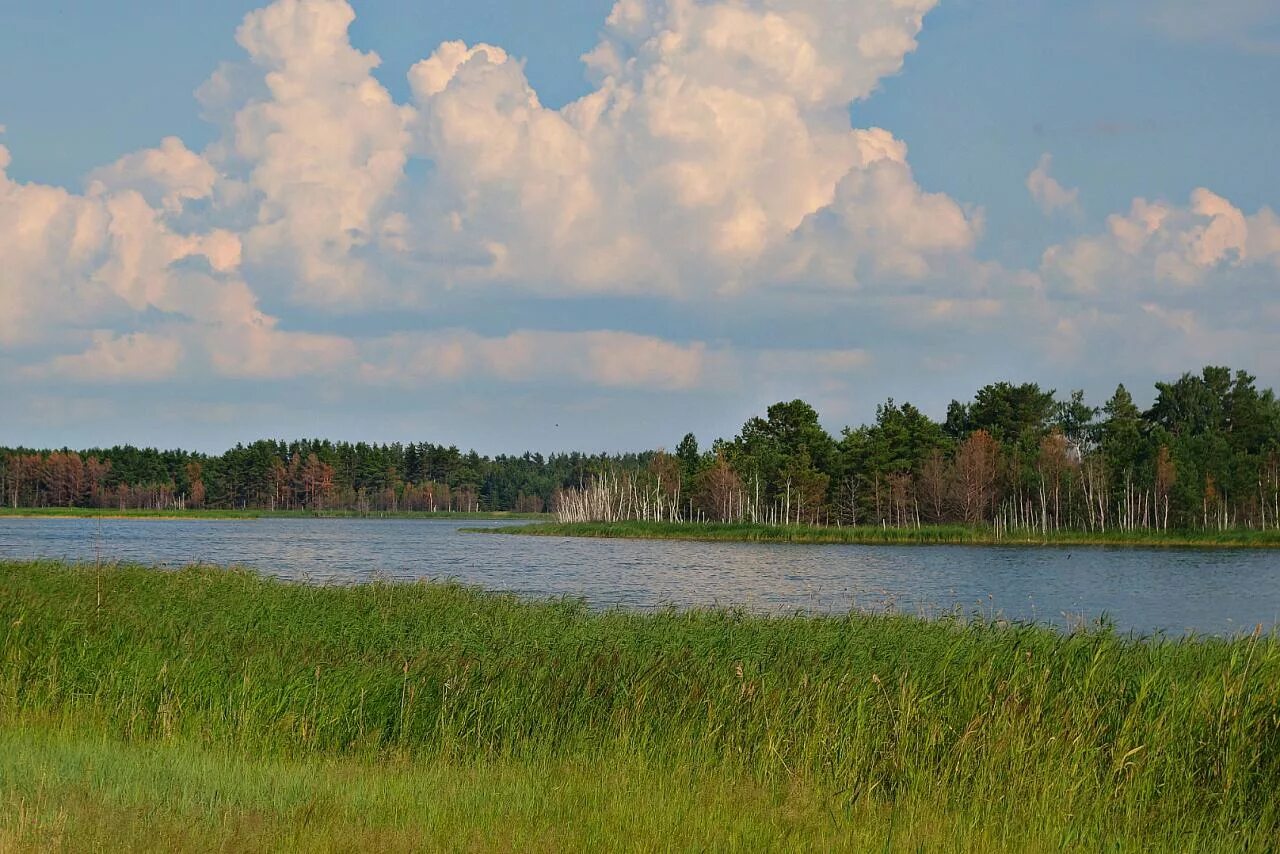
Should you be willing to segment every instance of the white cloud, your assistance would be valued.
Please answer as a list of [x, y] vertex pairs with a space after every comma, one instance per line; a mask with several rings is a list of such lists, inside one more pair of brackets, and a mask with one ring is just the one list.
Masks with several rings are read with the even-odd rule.
[[1091, 364], [1103, 353], [1108, 361], [1156, 373], [1175, 373], [1197, 364], [1234, 362], [1259, 370], [1273, 362], [1280, 340], [1268, 315], [1276, 305], [1275, 283], [1280, 279], [1280, 219], [1267, 207], [1249, 215], [1220, 195], [1202, 187], [1194, 191], [1186, 205], [1135, 198], [1128, 212], [1109, 216], [1106, 230], [1048, 248], [1043, 256], [1041, 274], [1046, 285], [1041, 303], [1020, 314], [1020, 323], [1033, 330], [1052, 329], [1044, 341], [1055, 359], [1066, 363]]
[[950, 274], [965, 263], [982, 229], [981, 214], [967, 212], [945, 194], [924, 192], [916, 183], [906, 160], [906, 146], [881, 129], [855, 132], [859, 164], [840, 179], [832, 204], [806, 218], [804, 224], [775, 252], [775, 278], [781, 281], [819, 281], [846, 288], [859, 287], [878, 281], [896, 285], [900, 280], [921, 280], [937, 274]]
[[1046, 215], [1052, 215], [1060, 211], [1075, 214], [1080, 214], [1079, 191], [1075, 188], [1067, 189], [1051, 175], [1052, 155], [1045, 153], [1034, 170], [1028, 175], [1026, 186], [1034, 201]]
[[411, 111], [394, 103], [386, 90], [370, 75], [380, 59], [352, 48], [346, 33], [355, 13], [344, 0], [280, 0], [245, 17], [236, 38], [249, 56], [252, 68], [222, 68], [199, 93], [207, 115], [223, 119], [224, 138], [211, 149], [210, 156], [232, 185], [227, 197], [252, 209], [243, 234], [247, 263], [278, 276], [263, 275], [263, 285], [284, 279], [298, 301], [330, 305], [359, 303], [377, 295], [381, 283], [378, 264], [365, 261], [360, 254], [374, 247], [389, 211], [387, 205], [403, 176], [408, 138], [405, 126]]
[[176, 137], [166, 137], [158, 148], [145, 150], [125, 156], [110, 166], [101, 168], [91, 173], [89, 179], [91, 193], [118, 192], [131, 189], [139, 192], [150, 206], [163, 209], [167, 213], [178, 213], [186, 201], [209, 198], [219, 175], [209, 161], [187, 149], [184, 143]]
[[145, 165], [169, 157], [174, 148], [139, 153], [111, 168], [108, 181], [94, 179], [87, 194], [75, 194], [59, 188], [10, 180], [5, 172], [10, 160], [8, 151], [0, 145], [0, 254], [5, 267], [0, 283], [4, 309], [0, 314], [0, 345], [17, 345], [40, 340], [52, 329], [126, 319], [131, 315], [151, 309], [181, 313], [194, 296], [180, 284], [179, 263], [199, 261], [221, 275], [233, 272], [239, 264], [239, 238], [225, 230], [182, 232], [173, 228], [163, 208], [152, 207], [134, 184], [141, 183], [178, 206], [191, 195], [185, 178], [169, 181], [167, 193], [159, 189], [156, 169], [144, 180]]
[[[259, 376], [288, 374], [352, 354], [333, 337], [290, 337], [256, 307], [260, 294], [287, 292], [296, 301], [345, 311], [357, 306], [417, 304], [431, 287], [470, 282], [503, 282], [556, 294], [574, 291], [694, 293], [817, 279], [843, 287], [869, 275], [926, 276], [935, 258], [969, 250], [979, 223], [946, 196], [922, 192], [910, 174], [904, 145], [882, 129], [851, 129], [846, 108], [900, 68], [934, 0], [785, 0], [701, 3], [624, 0], [612, 12], [599, 47], [586, 58], [598, 89], [560, 112], [542, 107], [520, 64], [499, 48], [448, 43], [410, 71], [415, 104], [399, 106], [372, 76], [378, 57], [352, 48], [347, 33], [355, 14], [344, 0], [279, 0], [247, 16], [236, 34], [249, 64], [221, 68], [199, 93], [206, 114], [221, 125], [222, 137], [202, 155], [173, 138], [92, 172], [83, 196], [37, 185], [0, 184], [13, 263], [0, 335], [13, 342], [58, 324], [74, 326], [156, 309], [240, 337], [241, 355], [209, 350], [215, 370]], [[403, 183], [409, 156], [431, 160], [435, 178], [414, 194]], [[637, 369], [610, 365], [607, 348], [595, 368], [623, 382]], [[276, 341], [287, 341], [311, 355], [291, 366]], [[198, 257], [209, 273], [185, 268]]]
[[[790, 278], [819, 276], [839, 284], [853, 284], [860, 269], [920, 278], [936, 261], [972, 247], [978, 222], [947, 197], [921, 191], [905, 162], [905, 146], [885, 130], [850, 128], [847, 105], [870, 94], [883, 77], [899, 70], [934, 0], [872, 0], [857, 3], [808, 0], [697, 3], [627, 0], [616, 5], [600, 45], [585, 58], [599, 84], [595, 91], [560, 111], [544, 109], [517, 62], [496, 46], [448, 43], [409, 72], [419, 114], [414, 130], [415, 150], [438, 167], [412, 246], [449, 247], [468, 260], [445, 273], [453, 281], [500, 280], [538, 283], [551, 290], [688, 292], [783, 284]], [[824, 267], [812, 261], [837, 246], [840, 257]]]
[[147, 382], [168, 379], [176, 374], [182, 354], [182, 344], [177, 340], [167, 336], [144, 333], [136, 333], [118, 336], [108, 330], [93, 334], [93, 345], [81, 354], [59, 356], [42, 365], [33, 368], [27, 373], [34, 377], [100, 382], [132, 381]]
[[[483, 296], [512, 289], [552, 298], [590, 294], [664, 296], [693, 311], [747, 312], [796, 294], [845, 292], [842, 310], [873, 333], [966, 338], [980, 345], [1085, 358], [1104, 340], [1136, 339], [1152, 353], [1181, 336], [1209, 347], [1227, 334], [1170, 294], [1224, 289], [1236, 274], [1280, 270], [1280, 219], [1267, 207], [1250, 215], [1206, 189], [1182, 206], [1139, 199], [1101, 232], [1049, 248], [1037, 271], [1006, 270], [973, 257], [984, 226], [982, 213], [918, 184], [904, 142], [883, 128], [856, 127], [857, 104], [902, 67], [935, 0], [619, 0], [596, 46], [584, 59], [593, 90], [560, 110], [545, 108], [518, 59], [496, 46], [446, 42], [409, 71], [410, 103], [398, 104], [372, 74], [380, 59], [353, 47], [347, 34], [355, 14], [345, 0], [280, 0], [246, 16], [236, 35], [245, 61], [219, 67], [197, 96], [220, 136], [200, 153], [173, 137], [89, 173], [83, 193], [8, 178], [9, 150], [0, 147], [0, 350], [30, 376], [101, 381], [220, 377], [257, 381], [323, 376], [334, 384], [499, 382], [678, 391], [813, 375], [830, 389], [871, 362], [874, 344], [806, 350], [670, 339], [620, 330], [557, 332], [524, 329], [486, 337], [467, 330], [389, 335], [385, 328], [416, 328], [448, 288]], [[1055, 180], [1047, 153], [1027, 178], [1027, 189], [1045, 213], [1079, 214], [1079, 192]], [[364, 337], [306, 327], [316, 308], [340, 316], [374, 315], [383, 326]], [[384, 318], [408, 310], [403, 325]]]
[[[17, 183], [5, 175], [10, 153], [0, 145], [0, 255], [6, 266], [0, 282], [0, 347], [71, 346], [81, 348], [34, 364], [24, 376], [106, 381], [155, 381], [173, 378], [191, 350], [204, 355], [192, 368], [237, 377], [280, 378], [322, 372], [355, 352], [343, 339], [279, 330], [278, 320], [260, 311], [257, 296], [240, 275], [241, 239], [228, 230], [183, 231], [175, 225], [188, 202], [207, 197], [212, 190], [205, 161], [168, 139], [161, 148], [140, 152], [94, 173], [84, 195], [34, 183]], [[145, 333], [116, 331], [152, 314], [169, 319], [159, 328]]]
[[[91, 172], [82, 195], [4, 178], [9, 152], [0, 147], [0, 242], [7, 264], [0, 342], [30, 344], [52, 329], [126, 328], [135, 315], [154, 310], [194, 324], [239, 330], [249, 354], [239, 362], [253, 377], [286, 360], [274, 343], [286, 334], [257, 304], [284, 298], [337, 312], [428, 304], [432, 290], [462, 284], [502, 284], [547, 294], [641, 292], [683, 296], [802, 282], [851, 287], [872, 276], [923, 278], [974, 244], [981, 220], [944, 195], [926, 193], [914, 181], [903, 144], [885, 130], [851, 128], [847, 108], [900, 68], [935, 0], [621, 0], [612, 11], [599, 46], [584, 59], [598, 88], [561, 111], [543, 108], [518, 62], [498, 47], [447, 43], [410, 70], [413, 104], [397, 104], [372, 74], [379, 57], [352, 47], [347, 33], [355, 14], [346, 0], [279, 0], [246, 16], [236, 35], [248, 62], [220, 67], [198, 94], [206, 115], [220, 127], [221, 137], [201, 154], [174, 137]], [[314, 342], [295, 333], [288, 340], [316, 355], [343, 350], [331, 337]], [[430, 180], [409, 184], [405, 168], [411, 156], [431, 161]], [[236, 360], [218, 353], [212, 362], [224, 371]]]
[[1257, 267], [1280, 269], [1280, 219], [1267, 207], [1249, 216], [1226, 199], [1203, 187], [1194, 191], [1186, 208], [1135, 198], [1129, 214], [1115, 214], [1108, 218], [1108, 231], [1049, 248], [1044, 254], [1042, 270], [1046, 277], [1082, 294], [1098, 294], [1104, 289], [1124, 288], [1131, 291], [1159, 287], [1204, 285], [1218, 272]]

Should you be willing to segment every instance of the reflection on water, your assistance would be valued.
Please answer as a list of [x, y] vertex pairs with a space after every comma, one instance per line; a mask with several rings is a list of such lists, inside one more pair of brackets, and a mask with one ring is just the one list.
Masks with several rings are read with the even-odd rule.
[[310, 520], [182, 521], [131, 519], [0, 519], [0, 557], [52, 557], [81, 560], [103, 559], [175, 566], [197, 562], [248, 566], [274, 576], [317, 583], [355, 583], [381, 578], [395, 580], [448, 579], [531, 596], [583, 596], [592, 606], [643, 609], [719, 605], [779, 613], [895, 609], [928, 615], [955, 611], [1065, 625], [1107, 617], [1122, 631], [1227, 634], [1275, 626], [1280, 618], [1280, 553], [1272, 551], [858, 546], [806, 546], [510, 537], [459, 533], [460, 522], [453, 520]]

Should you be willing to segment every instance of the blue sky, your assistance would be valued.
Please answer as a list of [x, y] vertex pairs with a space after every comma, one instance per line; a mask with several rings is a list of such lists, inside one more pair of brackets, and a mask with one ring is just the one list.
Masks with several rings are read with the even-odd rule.
[[[1213, 360], [1247, 368], [1275, 384], [1280, 316], [1280, 176], [1274, 155], [1280, 114], [1280, 12], [1257, 0], [1227, 0], [1210, 16], [1189, 0], [1057, 3], [1040, 0], [914, 0], [915, 19], [887, 0], [731, 0], [513, 3], [307, 1], [178, 3], [0, 2], [0, 142], [9, 152], [0, 195], [0, 370], [0, 443], [88, 445], [126, 441], [211, 448], [268, 434], [447, 441], [491, 451], [670, 446], [687, 430], [725, 436], [771, 400], [805, 395], [834, 427], [867, 419], [888, 394], [941, 415], [947, 401], [996, 378], [1033, 379], [1101, 399], [1118, 379], [1137, 387]], [[605, 46], [588, 74], [581, 55]], [[602, 104], [602, 119], [585, 118], [587, 102]]]

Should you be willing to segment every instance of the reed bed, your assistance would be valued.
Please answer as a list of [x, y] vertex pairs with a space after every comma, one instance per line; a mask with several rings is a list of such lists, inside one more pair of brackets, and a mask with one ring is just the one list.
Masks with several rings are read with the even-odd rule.
[[[767, 843], [852, 848], [905, 845], [980, 850], [1267, 850], [1280, 836], [1280, 638], [1271, 633], [1237, 638], [1133, 639], [1104, 630], [1066, 634], [1034, 626], [857, 614], [838, 617], [760, 617], [733, 611], [593, 613], [578, 601], [530, 602], [444, 583], [324, 588], [279, 583], [246, 572], [196, 568], [170, 573], [135, 567], [71, 567], [50, 563], [0, 563], [0, 732], [18, 747], [0, 758], [0, 845], [23, 834], [14, 804], [38, 801], [21, 763], [40, 750], [61, 755], [47, 785], [75, 786], [68, 753], [114, 751], [103, 768], [166, 749], [172, 766], [221, 762], [233, 794], [258, 776], [294, 775], [322, 788], [343, 779], [372, 791], [414, 774], [460, 780], [469, 804], [504, 798], [502, 781], [518, 779], [535, 806], [519, 821], [490, 804], [477, 846], [524, 847], [520, 830], [566, 823], [574, 830], [546, 850], [618, 841], [618, 847], [662, 847], [654, 829], [685, 834], [692, 847], [753, 847]], [[662, 812], [656, 819], [561, 801], [551, 822], [543, 812], [559, 783], [583, 798], [604, 784]], [[172, 793], [161, 813], [190, 798], [191, 782], [133, 773]], [[759, 802], [767, 820], [734, 824], [735, 791], [744, 810]], [[280, 807], [281, 825], [296, 828], [298, 813]], [[335, 828], [349, 806], [329, 799]], [[34, 731], [55, 739], [53, 749], [20, 734]]]
[[1227, 548], [1280, 548], [1280, 531], [1239, 529], [1175, 531], [1120, 530], [1110, 531], [1041, 531], [1037, 529], [995, 529], [989, 526], [949, 525], [927, 525], [915, 527], [772, 525], [741, 523], [662, 522], [619, 521], [615, 522], [545, 522], [501, 528], [463, 530], [474, 533], [493, 533], [561, 537], [578, 537], [681, 540], [719, 542], [760, 542], [875, 545], [884, 544], [1038, 546], [1101, 546]]

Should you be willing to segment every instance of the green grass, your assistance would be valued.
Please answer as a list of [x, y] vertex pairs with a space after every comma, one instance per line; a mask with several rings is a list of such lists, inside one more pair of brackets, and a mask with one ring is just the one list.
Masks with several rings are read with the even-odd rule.
[[1227, 531], [1111, 531], [1105, 532], [1061, 531], [1042, 534], [1038, 531], [1013, 531], [997, 537], [993, 529], [985, 526], [943, 525], [906, 528], [807, 526], [776, 526], [745, 524], [644, 522], [628, 521], [612, 523], [569, 523], [545, 522], [518, 527], [487, 529], [463, 529], [473, 533], [492, 533], [537, 536], [683, 540], [687, 541], [878, 545], [883, 544], [929, 545], [1086, 546], [1270, 548], [1280, 547], [1280, 531], [1235, 530]]
[[313, 518], [365, 518], [499, 520], [545, 520], [551, 517], [547, 514], [527, 514], [503, 511], [467, 513], [446, 511], [428, 512], [393, 512], [373, 511], [366, 513], [341, 510], [311, 511], [292, 510], [286, 511], [205, 509], [197, 510], [149, 510], [66, 507], [38, 508], [18, 508], [0, 507], [0, 517], [101, 518], [202, 519]]
[[1069, 838], [1064, 820], [1014, 808], [1019, 825], [970, 827], [961, 813], [912, 797], [890, 804], [866, 800], [853, 804], [797, 780], [757, 781], [714, 768], [698, 770], [688, 763], [666, 768], [627, 757], [519, 761], [490, 759], [467, 762], [393, 758], [365, 762], [344, 757], [254, 758], [179, 742], [141, 744], [53, 731], [6, 729], [0, 733], [0, 850], [44, 851], [65, 845], [81, 850], [386, 852], [433, 850], [586, 851], [733, 850], [852, 851], [883, 850], [891, 839], [904, 849], [987, 851], [1013, 847], [1026, 828], [1052, 828], [1056, 838]]
[[429, 584], [323, 588], [289, 585], [237, 571], [70, 568], [52, 563], [0, 563], [0, 848], [311, 850], [656, 850], [677, 846], [703, 850], [1267, 850], [1280, 835], [1280, 637], [1136, 641], [1107, 632], [1066, 634], [1029, 626], [920, 620], [900, 615], [766, 618], [736, 612], [592, 613], [577, 601], [528, 602], [457, 586]]

